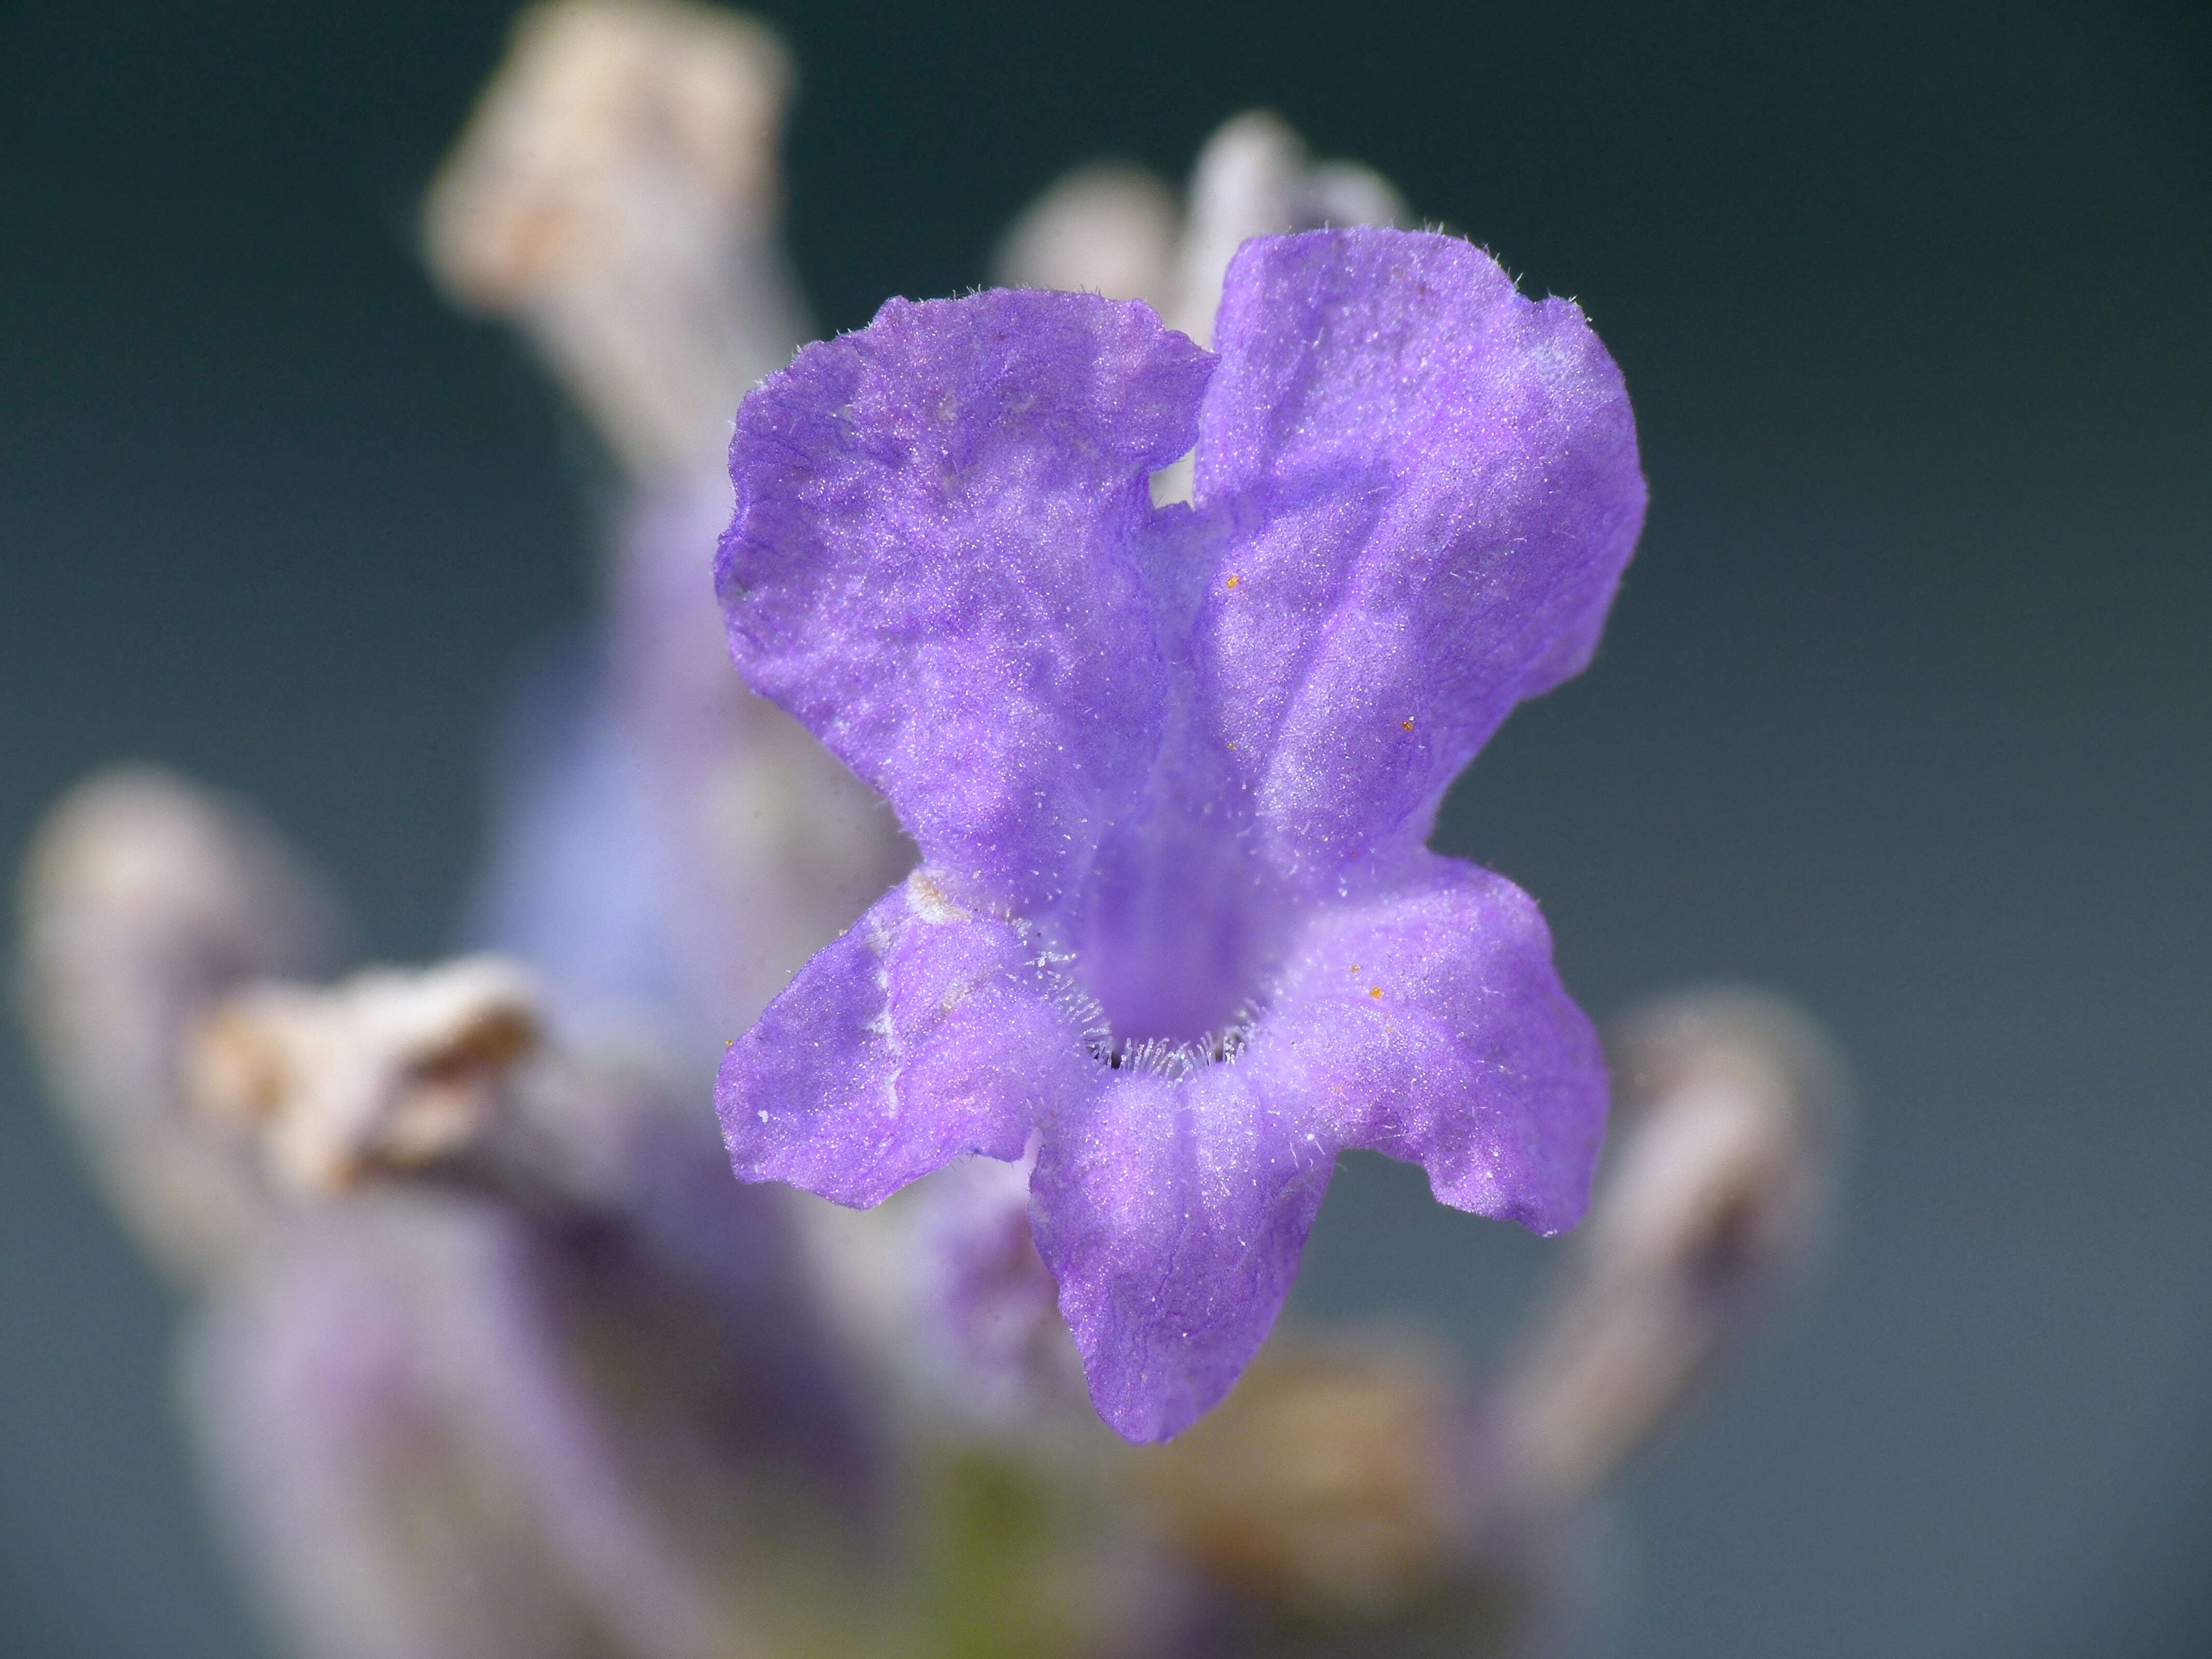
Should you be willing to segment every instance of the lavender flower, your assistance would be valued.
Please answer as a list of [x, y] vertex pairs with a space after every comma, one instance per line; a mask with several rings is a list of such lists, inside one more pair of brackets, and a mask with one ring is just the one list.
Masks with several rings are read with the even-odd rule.
[[[894, 805], [924, 862], [811, 963], [724, 1060], [718, 1103], [736, 1172], [866, 1206], [964, 1153], [1015, 1160], [1038, 1131], [1030, 1218], [1103, 1418], [1133, 1441], [1171, 1437], [1220, 1399], [1262, 1341], [1285, 1297], [1339, 1151], [1366, 1147], [1424, 1165], [1443, 1202], [1556, 1232], [1584, 1208], [1605, 1115], [1606, 1073], [1591, 1028], [1559, 986], [1536, 906], [1504, 879], [1424, 849], [1443, 793], [1511, 708], [1584, 666], [1640, 526], [1646, 497], [1620, 375], [1571, 303], [1523, 301], [1492, 259], [1455, 239], [1373, 228], [1254, 240], [1229, 268], [1212, 356], [1136, 305], [1075, 295], [1004, 292], [884, 309], [866, 331], [809, 349], [744, 404], [731, 453], [738, 511], [720, 550], [717, 579], [740, 669]], [[1152, 507], [1148, 481], [1196, 444], [1194, 504]]]
[[[1498, 1376], [1472, 1389], [1402, 1343], [1290, 1330], [1202, 1431], [1139, 1455], [1089, 1423], [1079, 1375], [1123, 1433], [1166, 1435], [1224, 1391], [1274, 1317], [1337, 1150], [1369, 1145], [1425, 1164], [1446, 1200], [1556, 1228], [1584, 1204], [1604, 1079], [1526, 897], [1421, 847], [1442, 790], [1507, 711], [1586, 659], [1642, 514], [1632, 431], [1613, 369], [1570, 306], [1528, 306], [1482, 255], [1438, 236], [1291, 237], [1246, 250], [1208, 352], [1231, 254], [1255, 234], [1407, 217], [1388, 183], [1247, 113], [1207, 143], [1184, 199], [1127, 167], [1079, 172], [1023, 217], [999, 255], [1009, 286], [1076, 289], [889, 310], [866, 334], [811, 351], [747, 410], [721, 615], [698, 578], [701, 535], [727, 515], [716, 412], [793, 349], [805, 324], [775, 240], [776, 138], [791, 64], [763, 27], [675, 0], [550, 0], [518, 20], [514, 51], [432, 194], [428, 241], [452, 293], [523, 326], [629, 473], [596, 651], [532, 708], [477, 926], [507, 957], [303, 978], [331, 921], [317, 883], [248, 811], [143, 769], [94, 780], [55, 812], [26, 867], [22, 981], [41, 1059], [117, 1204], [192, 1291], [185, 1403], [220, 1510], [292, 1650], [330, 1659], [438, 1655], [1360, 1655], [1581, 1651], [1593, 1605], [1589, 1498], [1673, 1413], [1803, 1261], [1831, 1202], [1835, 1079], [1815, 1033], [1764, 999], [1698, 993], [1625, 1027], [1607, 1172], [1547, 1310]], [[686, 1076], [912, 859], [878, 800], [795, 720], [719, 666], [726, 620], [754, 678], [896, 798], [927, 857], [729, 1058], [722, 1108], [739, 1168], [862, 1201], [948, 1165], [872, 1215], [732, 1185], [678, 1103]]]

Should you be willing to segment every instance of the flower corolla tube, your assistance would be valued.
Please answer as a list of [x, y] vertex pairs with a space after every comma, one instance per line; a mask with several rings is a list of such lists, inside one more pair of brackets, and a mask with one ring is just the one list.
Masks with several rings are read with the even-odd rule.
[[[1218, 1402], [1261, 1344], [1287, 1293], [1339, 1152], [1366, 1148], [1423, 1166], [1442, 1202], [1553, 1234], [1581, 1218], [1601, 1139], [1608, 1084], [1593, 1028], [1562, 988], [1536, 904], [1504, 878], [1425, 848], [1444, 791], [1513, 708], [1585, 667], [1641, 527], [1647, 496], [1621, 374], [1572, 302], [1526, 300], [1486, 253], [1455, 238], [1370, 228], [1255, 239], [1230, 265], [1210, 353], [1134, 302], [1027, 290], [884, 307], [867, 329], [808, 348], [744, 400], [730, 451], [737, 507], [716, 565], [730, 641], [741, 672], [893, 804], [922, 863], [804, 969], [722, 1061], [717, 1103], [735, 1171], [865, 1207], [963, 1155], [1033, 1158], [1030, 1219], [1102, 1418], [1132, 1441], [1168, 1438]], [[1194, 500], [1156, 507], [1148, 481], [1195, 447]]]

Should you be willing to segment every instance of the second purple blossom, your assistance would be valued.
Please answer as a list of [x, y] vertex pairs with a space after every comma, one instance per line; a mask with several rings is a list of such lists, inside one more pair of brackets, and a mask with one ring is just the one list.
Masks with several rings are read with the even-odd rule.
[[[866, 1206], [964, 1154], [1016, 1160], [1037, 1133], [1030, 1218], [1102, 1417], [1133, 1441], [1173, 1436], [1221, 1399], [1281, 1309], [1338, 1153], [1360, 1147], [1421, 1164], [1442, 1202], [1554, 1233], [1580, 1218], [1603, 1131], [1607, 1077], [1591, 1026], [1560, 987], [1535, 904], [1504, 878], [1425, 848], [1443, 792], [1511, 709], [1587, 665], [1646, 504], [1630, 407], [1617, 368], [1572, 303], [1525, 301], [1487, 254], [1449, 237], [1368, 228], [1255, 240], [1230, 266], [1211, 354], [1137, 304], [1028, 291], [884, 308], [869, 329], [810, 348], [745, 400], [730, 453], [737, 506], [716, 568], [733, 655], [752, 688], [787, 708], [896, 809], [923, 864], [807, 967], [723, 1061], [718, 1104], [736, 1172]], [[1155, 507], [1149, 479], [1196, 447], [1194, 501]]]

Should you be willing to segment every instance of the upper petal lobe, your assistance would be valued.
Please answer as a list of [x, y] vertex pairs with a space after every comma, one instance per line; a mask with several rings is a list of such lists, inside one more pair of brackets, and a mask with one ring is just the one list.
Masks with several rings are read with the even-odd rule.
[[1143, 307], [1079, 295], [1000, 292], [959, 301], [887, 304], [868, 330], [810, 347], [743, 404], [730, 453], [738, 506], [716, 566], [732, 651], [753, 688], [787, 707], [894, 805], [929, 862], [963, 901], [1024, 911], [1051, 902], [1081, 878], [1102, 827], [1135, 799], [1161, 738], [1166, 689], [1138, 544], [1149, 526], [1148, 475], [1188, 449], [1212, 358]]
[[1618, 369], [1571, 302], [1525, 301], [1486, 253], [1449, 237], [1364, 228], [1249, 242], [1230, 270], [1216, 335], [1222, 360], [1202, 409], [1195, 497], [1200, 515], [1219, 524], [1223, 560], [1200, 616], [1194, 642], [1217, 729], [1255, 797], [1261, 855], [1281, 874], [1315, 886], [1391, 836], [1424, 838], [1443, 790], [1518, 701], [1540, 693], [1585, 666], [1643, 521], [1646, 497], [1631, 412]]

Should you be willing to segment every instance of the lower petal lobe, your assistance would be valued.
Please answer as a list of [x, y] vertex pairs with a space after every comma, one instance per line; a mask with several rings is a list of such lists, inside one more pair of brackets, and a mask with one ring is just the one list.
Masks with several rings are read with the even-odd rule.
[[1175, 1436], [1220, 1401], [1264, 1341], [1291, 1287], [1334, 1159], [1309, 1133], [1294, 1101], [1273, 1095], [1234, 1066], [1219, 1065], [1176, 1081], [1156, 1075], [1123, 1075], [1048, 1121], [1031, 1183], [1031, 1217], [1038, 1249], [1060, 1287], [1060, 1305], [1082, 1355], [1094, 1405], [1108, 1425], [1130, 1441], [1152, 1442]]
[[1609, 1082], [1595, 1029], [1563, 989], [1553, 963], [1549, 933], [1534, 901], [1502, 876], [1425, 852], [1413, 857], [1410, 877], [1377, 897], [1334, 907], [1315, 918], [1268, 1019], [1245, 1059], [1257, 1087], [1310, 1102], [1314, 1131], [1333, 1148], [1365, 1148], [1423, 1166], [1440, 1202], [1552, 1235], [1574, 1226], [1585, 1209], [1603, 1134]]
[[811, 960], [791, 987], [725, 1055], [717, 1087], [718, 1111], [734, 1170], [743, 1181], [781, 1181], [850, 1206], [866, 1207], [963, 1154], [1020, 1158], [1034, 1119], [1092, 1085], [1081, 1025], [1041, 988], [1031, 947], [1016, 925], [953, 905], [926, 868], [886, 895], [852, 929]]
[[1220, 1400], [1262, 1344], [1287, 1296], [1340, 1151], [1366, 1148], [1424, 1166], [1441, 1202], [1551, 1234], [1574, 1225], [1586, 1206], [1607, 1112], [1607, 1078], [1594, 1030], [1557, 980], [1547, 930], [1532, 900], [1500, 876], [1423, 852], [1407, 859], [1389, 889], [1317, 912], [1240, 1054], [1179, 1078], [1123, 1072], [1048, 1116], [1031, 1187], [1032, 1224], [1103, 1419], [1128, 1439], [1150, 1442], [1177, 1434]]

